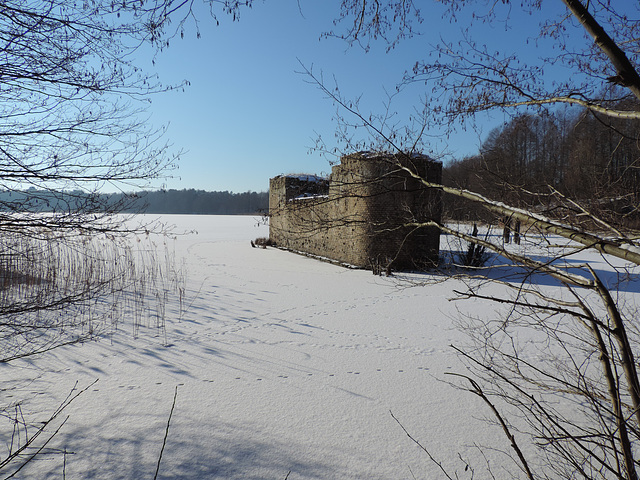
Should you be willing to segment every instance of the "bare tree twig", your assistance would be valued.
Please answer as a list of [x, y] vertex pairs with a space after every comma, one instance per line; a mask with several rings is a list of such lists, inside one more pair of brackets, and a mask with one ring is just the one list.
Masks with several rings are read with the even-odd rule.
[[158, 476], [160, 470], [160, 466], [163, 455], [167, 441], [169, 432], [169, 429], [176, 403], [178, 391], [178, 386], [176, 386], [175, 389], [173, 400], [170, 412], [168, 419], [162, 446], [158, 459], [157, 465], [154, 477], [154, 480], [156, 480]]

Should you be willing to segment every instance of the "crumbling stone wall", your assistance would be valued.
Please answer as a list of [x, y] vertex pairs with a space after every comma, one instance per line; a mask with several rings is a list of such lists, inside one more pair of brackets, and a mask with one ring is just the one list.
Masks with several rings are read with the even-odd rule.
[[442, 164], [422, 155], [407, 156], [371, 154], [365, 151], [342, 157], [340, 164], [334, 166], [328, 179], [311, 176], [278, 176], [270, 180], [270, 238], [277, 246], [329, 258], [363, 268], [384, 269], [411, 269], [428, 267], [437, 263], [439, 250], [439, 231], [436, 227], [407, 228], [407, 223], [441, 219], [441, 191], [425, 187], [398, 166], [405, 165], [418, 175], [432, 182], [441, 183]]

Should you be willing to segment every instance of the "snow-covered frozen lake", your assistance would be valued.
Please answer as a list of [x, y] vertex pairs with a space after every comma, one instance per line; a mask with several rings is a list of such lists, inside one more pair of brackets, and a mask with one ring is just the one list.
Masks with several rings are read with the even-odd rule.
[[62, 455], [45, 455], [26, 469], [23, 478], [59, 478], [74, 479], [153, 479], [176, 386], [177, 398], [158, 478], [203, 479], [343, 479], [370, 479], [435, 478], [439, 470], [394, 421], [391, 412], [438, 460], [463, 470], [458, 454], [470, 459], [479, 454], [472, 444], [497, 442], [500, 449], [508, 446], [500, 431], [481, 420], [489, 414], [477, 399], [448, 385], [445, 373], [461, 371], [464, 367], [449, 345], [464, 342], [465, 335], [453, 326], [460, 308], [476, 313], [491, 312], [494, 306], [477, 302], [449, 302], [461, 281], [453, 279], [413, 288], [395, 278], [373, 276], [370, 271], [352, 270], [275, 249], [250, 248], [250, 240], [268, 235], [268, 229], [254, 217], [166, 216], [180, 231], [195, 230], [199, 233], [180, 236], [175, 242], [176, 258], [184, 258], [187, 273], [184, 315], [175, 303], [167, 306], [166, 332], [149, 325], [135, 338], [125, 318], [118, 332], [97, 342], [65, 348], [30, 361], [0, 366], [5, 376], [38, 377], [25, 391], [35, 393], [30, 405], [46, 413], [67, 395], [77, 381], [80, 388], [98, 379], [94, 386], [74, 402], [67, 412], [70, 418], [49, 447], [67, 451], [65, 466]]

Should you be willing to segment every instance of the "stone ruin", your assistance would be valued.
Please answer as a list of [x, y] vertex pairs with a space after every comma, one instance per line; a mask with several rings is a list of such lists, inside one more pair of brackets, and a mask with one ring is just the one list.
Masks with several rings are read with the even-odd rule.
[[436, 227], [418, 227], [406, 225], [433, 220], [440, 223], [442, 210], [441, 193], [438, 189], [428, 188], [401, 167], [405, 167], [430, 182], [441, 183], [442, 164], [423, 155], [381, 154], [360, 152], [342, 157], [340, 164], [333, 166], [329, 178], [312, 175], [282, 175], [270, 179], [269, 203], [270, 241], [278, 247], [312, 255], [361, 268], [370, 268], [376, 273], [393, 270], [419, 270], [435, 266], [438, 262], [440, 230]]

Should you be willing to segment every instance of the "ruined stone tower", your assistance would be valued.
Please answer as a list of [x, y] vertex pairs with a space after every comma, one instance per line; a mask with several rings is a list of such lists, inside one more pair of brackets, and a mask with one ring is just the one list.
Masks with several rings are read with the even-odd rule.
[[441, 219], [441, 191], [426, 187], [402, 167], [431, 182], [441, 183], [442, 164], [422, 155], [395, 155], [360, 152], [342, 158], [340, 164], [333, 167], [329, 178], [306, 175], [278, 176], [270, 180], [270, 239], [280, 247], [311, 254], [363, 268], [404, 270], [425, 268], [438, 263], [439, 231], [436, 227], [414, 227], [406, 224]]

